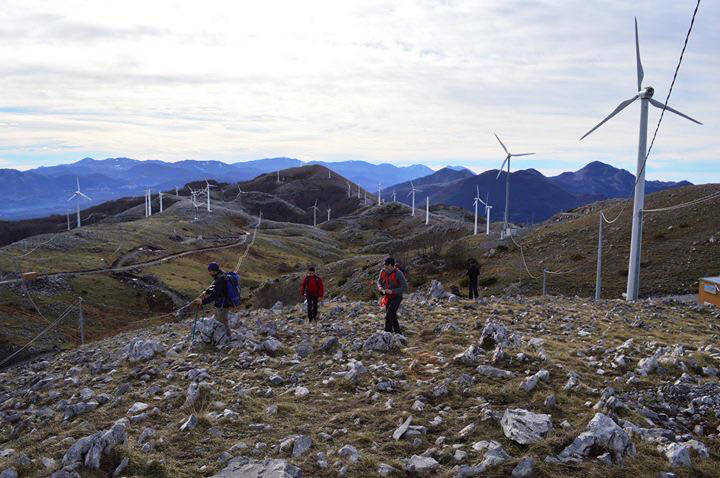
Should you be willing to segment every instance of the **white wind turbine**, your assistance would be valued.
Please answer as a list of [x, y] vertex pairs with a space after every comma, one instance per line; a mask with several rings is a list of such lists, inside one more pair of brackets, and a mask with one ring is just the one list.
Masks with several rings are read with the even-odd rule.
[[277, 173], [277, 184], [280, 184], [281, 182], [280, 175], [280, 171], [278, 168]]
[[158, 192], [159, 198], [159, 212], [162, 213], [163, 211], [163, 192], [161, 191]]
[[313, 206], [310, 208], [309, 209], [313, 210], [313, 224], [315, 228], [317, 225], [317, 211], [320, 209], [317, 207], [317, 203], [318, 201], [316, 200]]
[[510, 161], [511, 157], [516, 157], [536, 154], [534, 153], [527, 153], [511, 154], [496, 134], [494, 135], [507, 155], [498, 172], [496, 179], [499, 179], [505, 165], [507, 162], [506, 187], [505, 210], [504, 217], [504, 221], [502, 237], [509, 235], [510, 231], [508, 230], [509, 214], [510, 186]]
[[207, 211], [211, 213], [211, 199], [210, 188], [216, 188], [216, 186], [210, 184], [205, 178], [206, 186], [207, 206]]
[[331, 208], [327, 209], [327, 220], [329, 223], [331, 216], [331, 209], [329, 209]]
[[348, 190], [348, 197], [349, 199], [352, 195], [351, 187], [351, 183], [349, 182], [347, 182]]
[[426, 196], [426, 215], [425, 224], [428, 225], [429, 223], [429, 196]]
[[190, 192], [190, 197], [192, 202], [195, 209], [194, 220], [194, 222], [198, 221], [198, 208], [202, 205], [197, 201], [198, 193], [198, 192], [193, 190], [189, 185], [188, 188]]
[[175, 196], [176, 196], [180, 195], [178, 193], [178, 186], [175, 186]]
[[393, 203], [396, 203], [396, 193], [393, 189]]
[[417, 192], [421, 192], [421, 190], [416, 188], [415, 187], [412, 181], [411, 182], [411, 190], [409, 194], [408, 192], [408, 196], [412, 196], [411, 216], [415, 217], [415, 193]]
[[92, 200], [88, 196], [81, 192], [79, 182], [79, 177], [76, 177], [77, 189], [74, 193], [68, 200], [69, 201], [76, 198], [77, 228], [81, 227], [80, 210], [80, 203], [81, 197], [89, 201]]
[[381, 195], [382, 188], [382, 184], [380, 183], [378, 183], [378, 199], [377, 204], [380, 205], [382, 204], [382, 193]]
[[644, 73], [640, 57], [637, 21], [635, 17], [635, 40], [637, 79], [637, 93], [631, 98], [620, 103], [617, 108], [604, 119], [579, 139], [583, 139], [636, 100], [640, 98], [640, 125], [633, 208], [631, 240], [626, 296], [627, 301], [634, 301], [638, 299], [640, 264], [640, 258], [642, 235], [642, 210], [644, 206], [645, 182], [645, 162], [647, 154], [647, 133], [648, 103], [658, 108], [669, 111], [698, 124], [703, 124], [696, 120], [652, 98], [655, 89], [650, 86], [643, 88], [642, 84]]
[[478, 205], [483, 201], [480, 199], [479, 192], [479, 186], [476, 186], [476, 195], [473, 202], [474, 206], [474, 235], [477, 235], [478, 215]]
[[489, 194], [486, 194], [486, 200], [482, 202], [482, 199], [479, 199], [479, 188], [478, 186], [477, 197], [480, 201], [485, 207], [486, 217], [486, 235], [488, 235], [489, 237], [490, 231], [490, 216], [491, 210], [493, 206], [489, 206]]

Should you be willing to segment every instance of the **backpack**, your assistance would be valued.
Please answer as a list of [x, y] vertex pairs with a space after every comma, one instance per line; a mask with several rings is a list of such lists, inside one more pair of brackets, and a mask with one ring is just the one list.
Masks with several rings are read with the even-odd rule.
[[232, 307], [236, 307], [240, 305], [241, 295], [241, 291], [239, 281], [239, 275], [235, 272], [229, 272], [225, 274], [226, 290], [226, 300]]
[[[303, 285], [303, 289], [307, 295], [308, 289], [307, 285], [308, 286], [311, 276], [307, 275], [304, 280]], [[318, 277], [319, 276], [315, 275], [313, 276], [315, 288], [318, 289]]]

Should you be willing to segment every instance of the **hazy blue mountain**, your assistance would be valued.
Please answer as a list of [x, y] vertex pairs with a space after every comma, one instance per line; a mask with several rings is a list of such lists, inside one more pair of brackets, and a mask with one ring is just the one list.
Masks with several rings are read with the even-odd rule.
[[314, 161], [304, 164], [319, 165], [324, 166], [341, 175], [369, 191], [376, 191], [379, 183], [383, 183], [383, 187], [388, 184], [395, 184], [411, 180], [432, 174], [434, 171], [430, 168], [426, 166], [417, 164], [409, 166], [396, 166], [388, 163], [374, 164], [363, 161], [353, 161], [331, 162]]
[[[548, 178], [551, 182], [579, 198], [584, 202], [590, 202], [602, 199], [620, 197], [627, 197], [632, 195], [635, 182], [635, 176], [629, 172], [595, 160], [575, 172], [565, 172], [559, 175]], [[645, 186], [646, 194], [670, 188], [682, 186], [691, 185], [691, 183], [684, 181], [675, 182], [669, 181], [646, 181]]]
[[278, 170], [287, 169], [298, 167], [303, 165], [303, 162], [297, 159], [285, 157], [278, 157], [274, 158], [269, 158], [233, 163], [233, 166], [245, 168], [251, 168], [259, 171], [263, 173], [273, 172]]
[[[435, 173], [412, 181], [416, 188], [416, 207], [424, 208], [425, 200], [429, 195], [431, 204], [446, 204], [460, 207], [474, 212], [474, 198], [478, 186], [483, 200], [489, 196], [489, 204], [494, 207], [491, 212], [491, 221], [502, 221], [505, 208], [505, 171], [496, 179], [498, 170], [492, 170], [476, 175], [469, 171], [456, 171], [447, 167]], [[575, 207], [580, 204], [577, 198], [551, 183], [538, 170], [531, 169], [512, 172], [510, 178], [511, 189], [510, 194], [510, 222], [527, 223], [547, 219], [557, 212]], [[385, 195], [386, 199], [392, 197], [392, 189], [396, 191], [398, 201], [410, 204], [410, 182], [389, 187]], [[479, 211], [479, 216], [484, 217], [484, 209], [481, 204]]]

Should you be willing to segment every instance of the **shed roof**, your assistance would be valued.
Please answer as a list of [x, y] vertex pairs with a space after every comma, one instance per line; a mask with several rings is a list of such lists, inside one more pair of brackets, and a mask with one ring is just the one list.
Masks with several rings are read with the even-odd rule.
[[720, 285], [720, 276], [717, 276], [713, 277], [707, 277], [701, 278], [702, 281], [709, 282], [719, 285]]

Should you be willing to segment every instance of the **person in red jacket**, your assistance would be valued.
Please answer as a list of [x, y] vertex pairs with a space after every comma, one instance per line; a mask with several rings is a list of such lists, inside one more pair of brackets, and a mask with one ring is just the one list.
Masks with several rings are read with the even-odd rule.
[[311, 266], [308, 268], [308, 272], [301, 282], [300, 291], [301, 298], [305, 298], [307, 302], [308, 321], [310, 322], [317, 321], [318, 307], [318, 302], [324, 297], [324, 286], [322, 280], [315, 272], [315, 268]]

